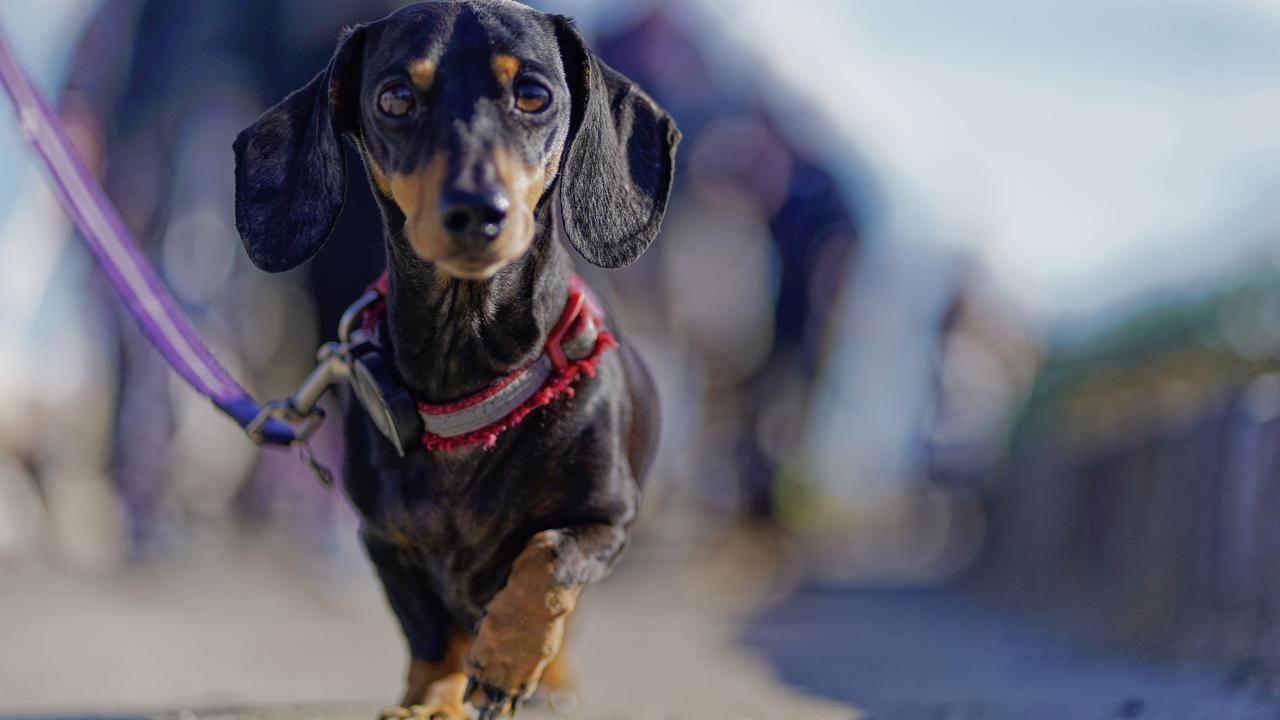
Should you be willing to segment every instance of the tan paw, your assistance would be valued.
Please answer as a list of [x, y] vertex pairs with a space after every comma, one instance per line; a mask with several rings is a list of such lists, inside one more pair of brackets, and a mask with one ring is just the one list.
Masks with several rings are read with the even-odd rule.
[[470, 681], [464, 694], [480, 711], [479, 720], [489, 720], [513, 713], [533, 694], [544, 672], [560, 652], [567, 619], [574, 609], [580, 588], [559, 586], [554, 577], [555, 535], [544, 533], [534, 538], [513, 564], [505, 587], [492, 598], [471, 645], [464, 666]]
[[563, 639], [567, 612], [556, 612], [545, 591], [536, 602], [511, 602], [513, 593], [509, 592], [491, 605], [471, 646], [465, 665], [470, 687], [464, 694], [480, 710], [479, 720], [486, 720], [514, 713], [534, 692], [544, 672], [559, 652]]

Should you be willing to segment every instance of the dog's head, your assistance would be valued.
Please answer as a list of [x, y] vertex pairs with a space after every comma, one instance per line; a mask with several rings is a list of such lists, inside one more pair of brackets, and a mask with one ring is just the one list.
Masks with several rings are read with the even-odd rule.
[[668, 200], [679, 133], [669, 115], [635, 85], [594, 57], [571, 22], [506, 0], [419, 3], [344, 34], [327, 68], [244, 130], [236, 140], [236, 223], [250, 258], [269, 272], [291, 269], [315, 254], [331, 232], [346, 195], [345, 162], [340, 138], [348, 138], [360, 152], [393, 231], [401, 230], [413, 252], [456, 278], [485, 279], [526, 252], [549, 200], [557, 200], [564, 229], [574, 247], [591, 263], [612, 269], [634, 261], [655, 238]]

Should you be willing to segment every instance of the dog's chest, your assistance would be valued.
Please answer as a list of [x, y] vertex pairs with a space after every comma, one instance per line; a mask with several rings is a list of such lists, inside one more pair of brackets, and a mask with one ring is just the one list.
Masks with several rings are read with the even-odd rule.
[[377, 488], [353, 495], [352, 500], [362, 518], [365, 531], [401, 549], [417, 568], [427, 574], [444, 600], [450, 596], [459, 609], [470, 612], [480, 601], [503, 548], [523, 524], [521, 517], [529, 509], [512, 500], [510, 467], [483, 462], [466, 462], [467, 458], [454, 456], [448, 464], [410, 462], [401, 467], [380, 472], [373, 481]]
[[503, 478], [491, 470], [472, 463], [460, 463], [453, 466], [440, 467], [434, 464], [415, 464], [382, 474], [376, 503], [358, 508], [367, 522], [398, 543], [442, 556], [454, 553], [482, 554], [479, 548], [495, 545], [509, 524], [504, 517], [509, 511], [501, 501]]

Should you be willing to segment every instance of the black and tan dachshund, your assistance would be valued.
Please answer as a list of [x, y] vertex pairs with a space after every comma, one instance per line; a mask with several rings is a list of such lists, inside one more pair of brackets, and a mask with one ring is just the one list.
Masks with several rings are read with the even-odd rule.
[[[344, 33], [328, 67], [257, 120], [236, 139], [236, 223], [252, 262], [269, 272], [292, 269], [316, 253], [331, 232], [345, 197], [344, 138], [359, 152], [383, 215], [388, 270], [380, 339], [397, 377], [415, 400], [436, 408], [489, 394], [549, 353], [548, 337], [562, 320], [577, 283], [561, 235], [591, 264], [612, 269], [633, 262], [654, 240], [666, 209], [679, 134], [670, 116], [634, 84], [593, 56], [571, 21], [504, 0], [419, 3]], [[347, 402], [343, 488], [362, 518], [362, 538], [410, 646], [408, 686], [400, 705], [384, 714], [453, 720], [464, 718], [467, 701], [480, 708], [482, 719], [513, 713], [540, 683], [567, 684], [558, 657], [565, 626], [584, 585], [605, 577], [624, 547], [656, 439], [656, 397], [650, 375], [602, 312], [598, 324], [620, 341], [619, 347], [597, 345], [591, 373], [569, 376], [573, 388], [525, 407], [526, 418], [506, 418], [481, 446], [440, 449], [417, 443], [401, 455], [359, 404]]]

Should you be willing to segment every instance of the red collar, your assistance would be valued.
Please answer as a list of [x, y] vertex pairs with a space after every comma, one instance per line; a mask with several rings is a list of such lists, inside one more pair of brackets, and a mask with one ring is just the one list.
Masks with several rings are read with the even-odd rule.
[[[477, 446], [492, 448], [501, 434], [523, 421], [533, 411], [562, 397], [571, 399], [575, 392], [572, 386], [580, 375], [594, 376], [596, 366], [603, 353], [619, 345], [612, 334], [601, 327], [602, 314], [596, 301], [577, 275], [573, 275], [564, 311], [549, 333], [543, 353], [523, 367], [500, 379], [479, 393], [448, 403], [438, 404], [416, 401], [425, 428], [422, 440], [426, 449], [450, 451]], [[384, 311], [388, 280], [385, 272], [371, 287], [380, 297], [363, 312], [363, 328], [373, 338]]]

